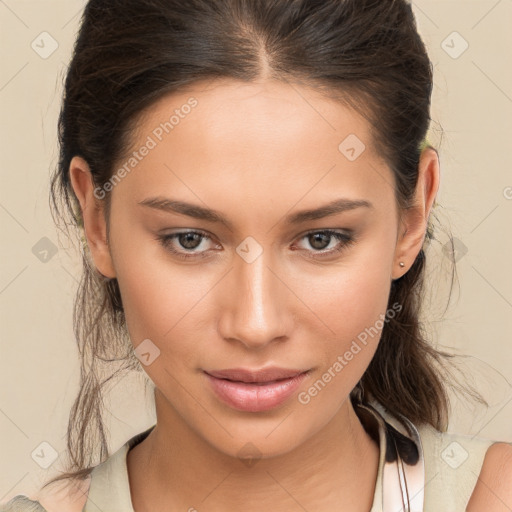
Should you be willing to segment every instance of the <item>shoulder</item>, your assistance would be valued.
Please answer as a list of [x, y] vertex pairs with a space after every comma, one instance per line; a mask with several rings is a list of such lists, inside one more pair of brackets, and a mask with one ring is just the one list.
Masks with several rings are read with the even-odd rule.
[[498, 442], [492, 444], [488, 449], [476, 484], [472, 495], [468, 505], [467, 512], [476, 512], [484, 509], [488, 512], [509, 512], [512, 508], [512, 443], [504, 443]]
[[24, 495], [17, 495], [10, 500], [6, 503], [0, 504], [0, 512], [47, 512], [42, 506], [39, 501], [34, 501]]
[[25, 495], [19, 495], [15, 496], [8, 502], [0, 505], [0, 512], [82, 512], [87, 500], [87, 493], [90, 482], [90, 477], [79, 482], [73, 482], [73, 484], [59, 487], [54, 486], [45, 491], [40, 491], [36, 497], [29, 497]]
[[[504, 464], [507, 456], [502, 450], [509, 451], [509, 445], [488, 439], [449, 432], [441, 432], [428, 425], [421, 425], [418, 429], [423, 450], [425, 469], [425, 503], [434, 507], [443, 505], [446, 510], [465, 510], [478, 485], [482, 486], [480, 475], [487, 474], [490, 469]], [[473, 511], [488, 509], [478, 506]], [[510, 508], [505, 508], [506, 512], [510, 512]]]

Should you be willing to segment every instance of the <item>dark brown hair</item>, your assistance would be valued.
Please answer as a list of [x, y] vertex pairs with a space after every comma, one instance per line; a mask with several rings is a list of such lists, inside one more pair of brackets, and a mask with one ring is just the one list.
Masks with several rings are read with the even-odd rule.
[[[354, 108], [370, 122], [375, 146], [394, 174], [397, 204], [402, 208], [410, 208], [418, 176], [418, 164], [430, 123], [430, 103], [433, 84], [433, 69], [418, 31], [410, 3], [401, 0], [137, 0], [90, 0], [85, 9], [67, 75], [59, 125], [60, 159], [52, 179], [51, 198], [57, 224], [65, 218], [75, 234], [81, 232], [82, 222], [78, 203], [70, 184], [69, 167], [72, 158], [79, 155], [88, 162], [95, 185], [101, 187], [108, 182], [123, 154], [128, 151], [140, 114], [163, 96], [198, 81], [225, 78], [248, 82], [263, 78], [310, 86]], [[74, 325], [81, 358], [81, 386], [70, 415], [67, 433], [69, 472], [54, 479], [86, 477], [93, 466], [108, 457], [107, 437], [102, 418], [102, 402], [106, 384], [116, 375], [131, 370], [143, 372], [128, 337], [117, 279], [107, 280], [94, 268], [86, 244], [82, 245], [83, 271], [75, 302]], [[442, 370], [446, 354], [434, 350], [422, 332], [420, 319], [425, 261], [425, 246], [406, 275], [392, 282], [389, 304], [400, 303], [402, 311], [384, 325], [378, 350], [358, 386], [366, 400], [377, 399], [391, 414], [401, 413], [417, 424], [427, 423], [442, 431], [446, 428], [449, 408]], [[425, 245], [433, 239], [433, 228], [430, 220]], [[108, 223], [109, 194], [104, 199]]]

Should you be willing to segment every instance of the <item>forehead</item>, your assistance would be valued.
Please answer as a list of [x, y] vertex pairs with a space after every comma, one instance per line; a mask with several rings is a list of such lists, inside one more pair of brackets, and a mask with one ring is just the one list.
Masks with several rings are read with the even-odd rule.
[[[259, 186], [270, 197], [275, 189], [296, 196], [304, 193], [305, 187], [314, 188], [325, 197], [330, 189], [343, 186], [354, 195], [375, 195], [375, 187], [382, 187], [382, 176], [388, 172], [387, 181], [389, 186], [389, 172], [374, 150], [370, 126], [366, 119], [350, 108], [316, 90], [284, 82], [270, 81], [246, 83], [232, 80], [216, 80], [195, 84], [163, 97], [144, 112], [137, 121], [129, 154], [118, 162], [118, 167], [125, 165], [133, 152], [144, 153], [142, 158], [138, 154], [134, 169], [122, 185], [138, 196], [155, 192], [158, 187], [168, 185], [174, 189], [188, 185], [200, 188], [205, 195], [219, 194], [220, 185], [228, 182], [231, 189], [239, 192], [243, 187], [247, 194], [257, 194]], [[152, 149], [142, 151], [146, 145]]]
[[[271, 80], [249, 83], [226, 79], [218, 79], [199, 82], [166, 95], [146, 110], [138, 119], [136, 134], [139, 138], [156, 129], [158, 137], [158, 126], [173, 118], [171, 127], [175, 139], [180, 137], [180, 131], [184, 138], [193, 130], [203, 143], [215, 143], [232, 137], [247, 144], [250, 138], [255, 143], [273, 143], [277, 145], [291, 138], [298, 139], [305, 134], [312, 142], [321, 138], [327, 145], [330, 141], [337, 150], [340, 137], [352, 133], [364, 143], [367, 153], [375, 153], [371, 134], [371, 128], [366, 119], [350, 107], [312, 88], [286, 82]], [[181, 122], [188, 117], [194, 120], [187, 123]], [[193, 102], [195, 107], [188, 107]], [[180, 130], [175, 129], [180, 124]]]

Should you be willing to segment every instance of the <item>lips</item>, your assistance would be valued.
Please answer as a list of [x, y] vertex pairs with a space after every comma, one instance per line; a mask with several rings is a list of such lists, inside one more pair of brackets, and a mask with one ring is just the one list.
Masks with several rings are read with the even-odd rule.
[[232, 408], [247, 412], [260, 412], [275, 408], [287, 401], [297, 390], [308, 374], [310, 370], [305, 370], [277, 368], [270, 368], [258, 370], [247, 370], [238, 368], [226, 370], [204, 372], [211, 390], [218, 399]]

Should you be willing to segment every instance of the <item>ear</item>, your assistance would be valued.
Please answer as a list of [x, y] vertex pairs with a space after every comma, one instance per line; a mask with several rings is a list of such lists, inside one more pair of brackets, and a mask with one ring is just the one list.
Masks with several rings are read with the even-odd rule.
[[[397, 279], [406, 273], [413, 264], [423, 245], [428, 225], [428, 219], [438, 191], [440, 179], [440, 174], [438, 153], [430, 146], [426, 146], [420, 156], [417, 184], [412, 205], [407, 209], [400, 212], [400, 223], [392, 274], [392, 280]], [[404, 267], [400, 267], [399, 262], [405, 263]]]
[[97, 269], [102, 275], [108, 278], [114, 278], [116, 275], [107, 237], [107, 229], [104, 211], [104, 203], [97, 198], [94, 193], [95, 188], [89, 166], [85, 160], [80, 157], [76, 156], [71, 159], [69, 170], [69, 175], [72, 186], [80, 205], [85, 235], [92, 258]]

